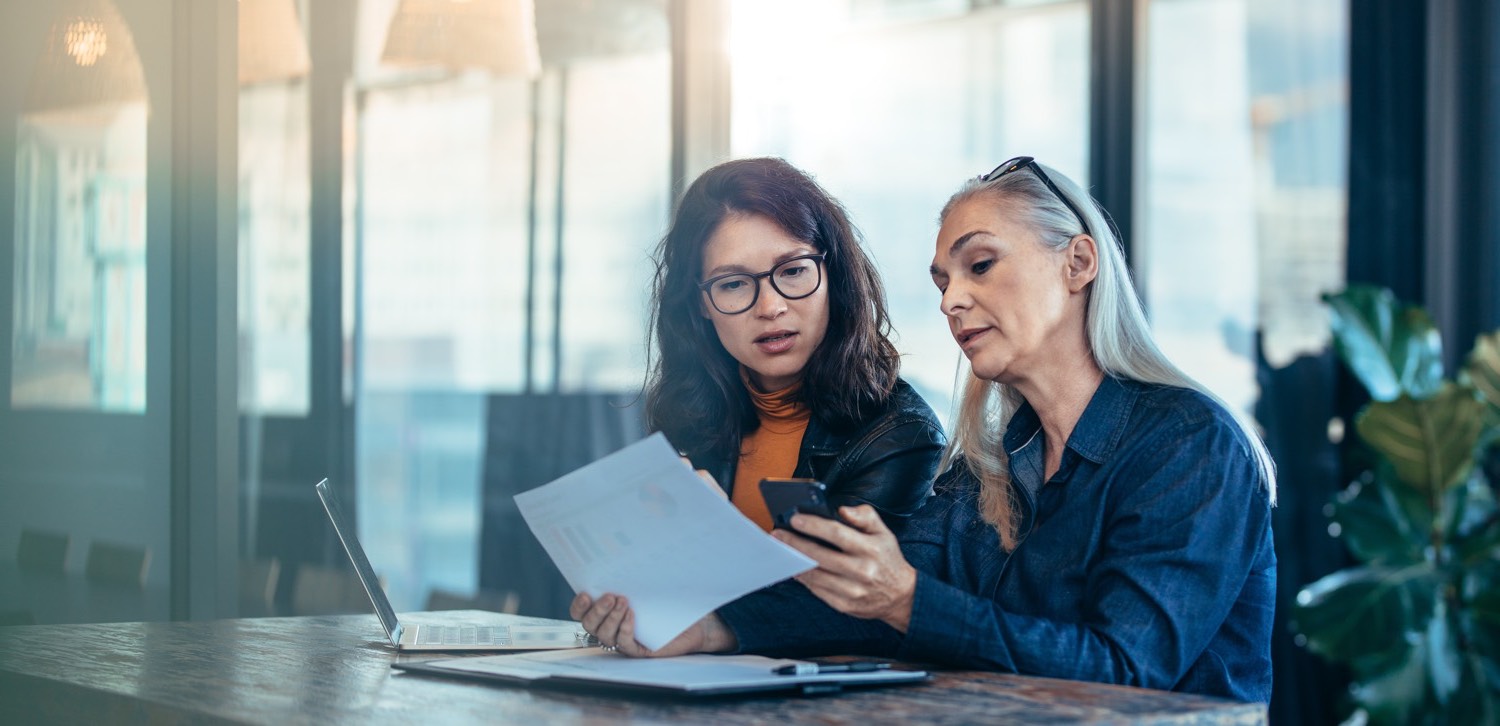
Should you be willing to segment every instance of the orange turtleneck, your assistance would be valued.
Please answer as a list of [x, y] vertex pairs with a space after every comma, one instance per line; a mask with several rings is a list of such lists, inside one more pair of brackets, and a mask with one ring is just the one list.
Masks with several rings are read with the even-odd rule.
[[732, 492], [731, 501], [745, 515], [767, 532], [774, 525], [759, 488], [761, 478], [791, 478], [796, 467], [802, 439], [810, 418], [810, 410], [796, 399], [801, 387], [800, 382], [779, 391], [761, 392], [751, 381], [747, 372], [742, 369], [741, 376], [749, 392], [759, 420], [759, 428], [743, 436]]

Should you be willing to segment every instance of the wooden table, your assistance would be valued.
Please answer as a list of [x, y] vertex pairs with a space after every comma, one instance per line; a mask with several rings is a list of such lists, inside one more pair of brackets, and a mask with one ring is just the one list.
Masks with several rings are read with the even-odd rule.
[[[929, 684], [858, 691], [819, 697], [755, 696], [695, 701], [514, 688], [400, 673], [389, 666], [400, 658], [429, 659], [435, 656], [398, 655], [388, 646], [373, 614], [208, 621], [0, 627], [0, 723], [242, 722], [265, 723], [580, 723], [584, 722], [757, 724], [836, 723], [1082, 723], [1263, 724], [1267, 715], [1263, 706], [1149, 690], [982, 672], [940, 671]], [[478, 611], [442, 612], [441, 619], [494, 624], [516, 617]], [[403, 615], [406, 626], [432, 620], [433, 612]]]

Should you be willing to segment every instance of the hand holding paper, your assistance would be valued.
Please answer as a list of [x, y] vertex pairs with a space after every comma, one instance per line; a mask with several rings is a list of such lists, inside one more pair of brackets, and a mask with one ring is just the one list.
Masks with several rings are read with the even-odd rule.
[[574, 590], [596, 597], [611, 591], [627, 597], [634, 611], [636, 639], [648, 648], [659, 649], [700, 618], [733, 599], [815, 567], [817, 563], [765, 534], [682, 463], [663, 435], [657, 434], [547, 484], [514, 497], [518, 508], [531, 529]]

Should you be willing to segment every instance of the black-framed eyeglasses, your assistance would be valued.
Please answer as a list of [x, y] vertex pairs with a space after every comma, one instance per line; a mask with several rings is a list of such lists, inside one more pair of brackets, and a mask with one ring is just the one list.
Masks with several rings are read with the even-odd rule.
[[795, 256], [782, 261], [769, 270], [761, 273], [731, 273], [715, 276], [698, 284], [699, 288], [706, 292], [714, 308], [723, 314], [730, 315], [742, 313], [752, 308], [758, 300], [761, 279], [769, 278], [771, 287], [785, 299], [794, 300], [805, 298], [816, 292], [821, 284], [822, 268], [825, 252]]
[[1018, 156], [1002, 163], [993, 170], [982, 177], [982, 181], [987, 183], [1024, 168], [1029, 168], [1066, 207], [1072, 212], [1080, 223], [1084, 233], [1092, 236], [1089, 226], [1078, 208], [1060, 190], [1049, 177], [1040, 165], [1035, 162], [1034, 157], [1028, 156]]

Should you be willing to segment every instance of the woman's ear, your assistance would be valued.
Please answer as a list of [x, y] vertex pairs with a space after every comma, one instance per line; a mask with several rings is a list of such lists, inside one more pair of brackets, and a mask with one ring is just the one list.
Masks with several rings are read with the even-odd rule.
[[1067, 268], [1066, 273], [1069, 290], [1076, 293], [1082, 291], [1097, 277], [1099, 263], [1097, 242], [1089, 235], [1080, 233], [1071, 240], [1067, 249]]

